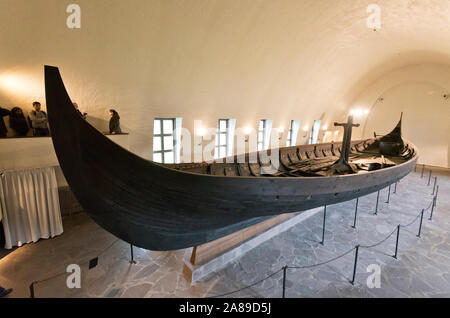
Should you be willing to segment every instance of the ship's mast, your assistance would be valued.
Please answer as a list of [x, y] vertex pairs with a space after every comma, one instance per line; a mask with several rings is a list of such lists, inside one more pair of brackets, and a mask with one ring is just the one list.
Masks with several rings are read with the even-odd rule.
[[344, 133], [341, 151], [341, 155], [339, 160], [333, 165], [333, 169], [338, 173], [342, 174], [355, 172], [353, 165], [349, 164], [348, 160], [350, 152], [352, 131], [353, 127], [359, 127], [361, 124], [353, 124], [353, 116], [349, 116], [347, 123], [339, 123], [335, 122], [333, 126], [340, 126], [344, 127]]

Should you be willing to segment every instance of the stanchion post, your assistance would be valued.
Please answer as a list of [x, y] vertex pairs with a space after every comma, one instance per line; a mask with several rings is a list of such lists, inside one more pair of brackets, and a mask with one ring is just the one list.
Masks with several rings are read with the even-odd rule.
[[392, 256], [396, 259], [397, 259], [398, 249], [399, 240], [400, 228], [400, 223], [397, 227], [396, 245], [395, 250], [395, 254]]
[[421, 213], [421, 217], [420, 221], [419, 230], [417, 236], [418, 237], [420, 238], [422, 225], [424, 212], [424, 209], [422, 209]]
[[376, 206], [375, 213], [373, 214], [377, 215], [379, 202], [379, 198], [380, 190], [378, 190], [377, 195]]
[[430, 184], [432, 174], [432, 170], [430, 169], [428, 181], [427, 186], [431, 185]]
[[357, 212], [358, 211], [359, 197], [357, 197], [356, 200], [355, 209], [354, 222], [352, 226], [352, 228], [356, 228]]
[[32, 282], [29, 287], [30, 293], [30, 298], [35, 298], [34, 287], [35, 282]]
[[322, 242], [321, 240], [320, 244], [324, 245], [325, 232], [326, 220], [326, 211], [327, 207], [325, 204], [324, 208], [323, 221], [323, 227]]
[[390, 201], [391, 186], [392, 185], [389, 185], [388, 192], [388, 197], [386, 203], [389, 203]]
[[130, 264], [136, 264], [136, 261], [134, 259], [133, 246], [134, 245], [130, 244], [131, 256]]
[[436, 203], [436, 196], [434, 196], [433, 199], [432, 203], [430, 216], [429, 219], [431, 222], [433, 215], [434, 210]]
[[283, 269], [283, 276], [282, 293], [282, 298], [285, 298], [286, 282], [286, 275], [288, 266], [284, 266]]
[[437, 181], [437, 176], [434, 177], [434, 182], [432, 195], [436, 194], [435, 193]]
[[438, 196], [439, 190], [439, 185], [437, 185], [436, 190], [436, 192], [434, 196], [434, 206], [436, 209]]
[[421, 178], [423, 178], [425, 166], [425, 164], [423, 164], [422, 167]]
[[352, 279], [351, 284], [354, 285], [356, 273], [357, 265], [358, 255], [359, 249], [359, 245], [357, 245], [356, 248], [355, 255], [354, 266]]

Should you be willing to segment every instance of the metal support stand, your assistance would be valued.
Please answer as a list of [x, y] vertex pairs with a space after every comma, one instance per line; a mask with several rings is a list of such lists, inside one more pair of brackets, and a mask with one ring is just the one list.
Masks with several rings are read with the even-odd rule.
[[392, 193], [396, 194], [397, 186], [397, 184], [398, 182], [395, 183], [394, 192]]
[[356, 228], [357, 213], [358, 209], [359, 197], [356, 198], [355, 213], [354, 218], [354, 222], [352, 226], [352, 228]]
[[430, 184], [432, 174], [432, 170], [430, 169], [428, 181], [427, 186], [431, 185]]
[[324, 208], [323, 223], [323, 229], [322, 242], [321, 240], [320, 244], [324, 245], [325, 232], [326, 220], [326, 210], [327, 206], [325, 204]]
[[433, 215], [434, 210], [436, 203], [436, 196], [434, 196], [433, 199], [431, 210], [430, 216], [429, 219], [431, 222]]
[[35, 298], [34, 287], [34, 283], [36, 282], [32, 282], [29, 287], [30, 293], [30, 298]]
[[377, 215], [378, 210], [379, 198], [380, 190], [378, 190], [377, 195], [376, 207], [374, 215]]
[[424, 211], [424, 209], [422, 209], [421, 214], [420, 224], [419, 227], [419, 231], [417, 235], [417, 237], [421, 238], [420, 237], [421, 231], [423, 219]]
[[286, 276], [287, 268], [289, 267], [285, 266], [283, 268], [283, 277], [282, 294], [282, 298], [285, 298], [286, 282]]
[[397, 228], [396, 244], [395, 250], [395, 254], [392, 256], [396, 259], [397, 259], [398, 247], [399, 239], [400, 229], [400, 225], [398, 225]]
[[434, 182], [432, 195], [436, 194], [435, 193], [437, 181], [437, 177], [434, 177]]
[[423, 164], [422, 167], [421, 178], [423, 178], [425, 166], [425, 164]]
[[129, 263], [132, 264], [136, 264], [136, 261], [134, 259], [133, 246], [134, 245], [130, 244], [131, 254], [131, 259]]
[[392, 185], [389, 185], [388, 192], [388, 197], [386, 203], [389, 203], [390, 201], [391, 186]]
[[357, 264], [359, 248], [359, 245], [356, 246], [355, 256], [354, 267], [352, 281], [350, 282], [353, 286], [354, 285], [356, 273]]

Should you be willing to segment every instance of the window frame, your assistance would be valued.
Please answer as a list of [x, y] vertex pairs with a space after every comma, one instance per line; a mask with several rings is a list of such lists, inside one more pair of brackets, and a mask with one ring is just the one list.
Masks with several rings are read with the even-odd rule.
[[[227, 157], [229, 152], [230, 145], [229, 145], [230, 123], [230, 119], [219, 119], [218, 121], [218, 125], [216, 131], [215, 153], [215, 159], [219, 159]], [[225, 135], [225, 144], [220, 144], [220, 139], [221, 135]], [[221, 122], [225, 122], [225, 131], [221, 131]], [[221, 149], [224, 148], [225, 150], [225, 156], [221, 156]]]
[[[176, 118], [165, 118], [158, 117], [154, 118], [154, 123], [159, 120], [160, 124], [160, 130], [159, 134], [155, 134], [154, 128], [153, 131], [153, 138], [158, 138], [160, 138], [161, 142], [161, 150], [154, 150], [154, 145], [153, 148], [153, 155], [156, 154], [160, 153], [161, 155], [161, 162], [159, 163], [163, 163], [172, 164], [176, 162], [175, 154], [176, 144], [175, 128], [176, 126]], [[164, 131], [164, 121], [170, 121], [168, 120], [172, 121], [172, 125], [173, 131], [169, 134], [165, 134]], [[164, 144], [164, 137], [172, 137], [173, 142], [172, 149], [168, 150], [165, 149]], [[166, 160], [165, 153], [169, 153], [171, 152], [172, 154], [173, 162], [165, 162]], [[153, 143], [154, 143], [154, 139], [153, 139]]]
[[294, 120], [291, 120], [290, 127], [288, 131], [287, 140], [286, 139], [287, 143], [287, 146], [290, 147], [295, 146], [293, 145], [292, 144], [292, 136]]
[[[317, 144], [321, 126], [322, 120], [318, 119], [320, 120], [314, 120], [310, 135], [309, 142], [309, 144]], [[317, 132], [316, 130], [317, 128]]]
[[298, 132], [300, 128], [300, 120], [291, 120], [291, 123], [289, 128], [288, 135], [286, 141], [286, 147], [292, 147], [297, 145], [297, 142]]
[[[267, 120], [265, 119], [261, 119], [258, 126], [258, 130], [257, 147], [257, 151], [261, 151], [264, 150], [266, 129], [267, 125]], [[263, 125], [262, 130], [260, 130], [261, 124], [262, 121]], [[262, 138], [260, 141], [260, 133], [262, 133]], [[261, 144], [261, 148], [260, 150], [260, 146]]]

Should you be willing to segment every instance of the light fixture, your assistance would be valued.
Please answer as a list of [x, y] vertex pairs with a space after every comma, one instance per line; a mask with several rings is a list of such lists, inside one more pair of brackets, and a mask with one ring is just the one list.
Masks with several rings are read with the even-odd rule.
[[21, 82], [19, 78], [15, 76], [7, 75], [2, 75], [0, 78], [0, 85], [5, 88], [9, 90], [16, 90], [21, 86]]
[[356, 108], [355, 109], [351, 109], [350, 111], [350, 115], [354, 116], [355, 117], [360, 117], [364, 115], [366, 115], [370, 112], [366, 109]]
[[252, 127], [248, 126], [244, 128], [244, 133], [247, 135], [251, 133], [253, 129]]
[[204, 136], [206, 132], [206, 130], [202, 127], [198, 128], [197, 127], [196, 134], [198, 136]]
[[19, 94], [23, 95], [25, 94], [29, 96], [40, 96], [43, 89], [42, 88], [41, 83], [37, 80], [27, 75], [16, 73], [7, 74], [3, 73], [4, 74], [0, 74], [0, 88], [4, 89], [4, 90], [14, 94]]

